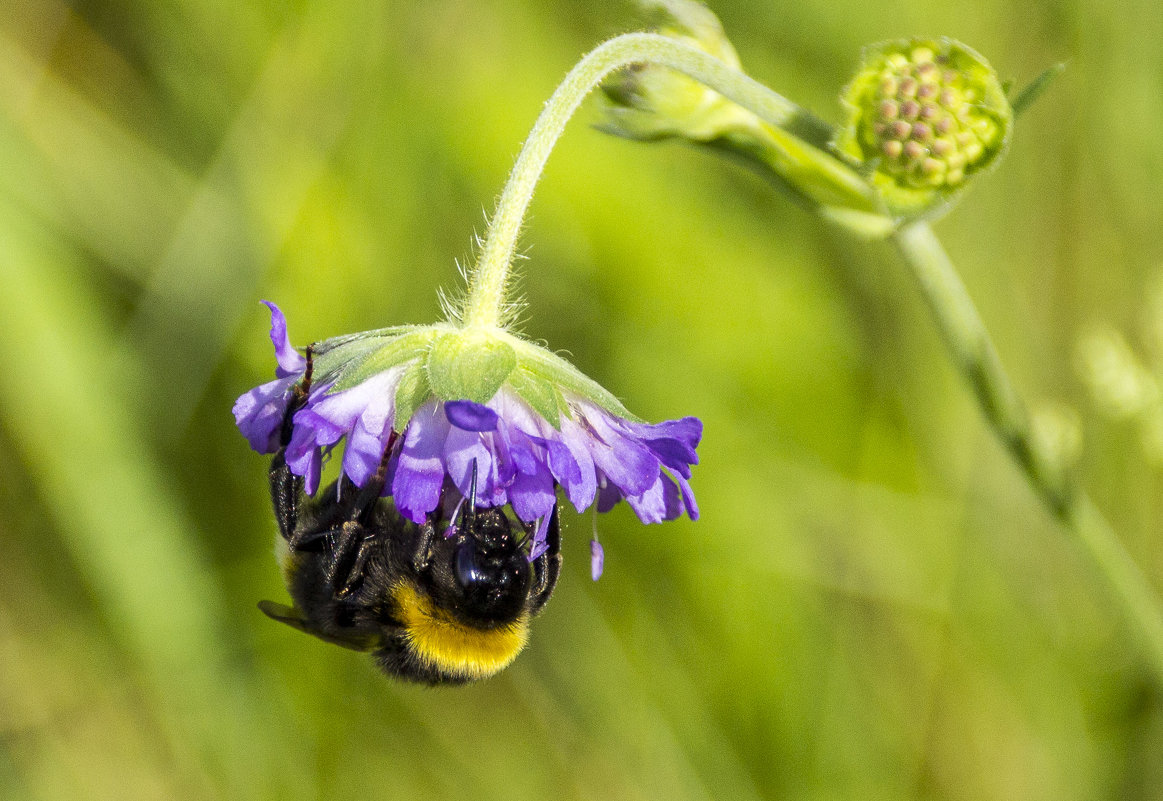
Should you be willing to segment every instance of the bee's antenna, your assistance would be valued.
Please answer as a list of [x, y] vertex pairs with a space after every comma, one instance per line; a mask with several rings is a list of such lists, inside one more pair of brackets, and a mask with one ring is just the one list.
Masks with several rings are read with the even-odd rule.
[[467, 527], [471, 530], [475, 527], [477, 488], [477, 481], [478, 471], [476, 458], [473, 462], [467, 509], [465, 515]]

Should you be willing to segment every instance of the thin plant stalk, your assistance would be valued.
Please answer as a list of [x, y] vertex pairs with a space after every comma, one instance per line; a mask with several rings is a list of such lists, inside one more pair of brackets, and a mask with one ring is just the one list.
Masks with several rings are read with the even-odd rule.
[[1026, 409], [1003, 368], [988, 333], [958, 273], [930, 226], [923, 221], [902, 226], [892, 237], [898, 251], [908, 265], [957, 366], [969, 382], [992, 429], [1009, 450], [1032, 487], [1058, 520], [1074, 533], [1111, 588], [1137, 633], [1154, 670], [1163, 680], [1163, 614], [1156, 592], [1123, 546], [1110, 524], [1086, 494], [1072, 485], [1064, 473], [1060, 461], [1045, 452], [1033, 436]]

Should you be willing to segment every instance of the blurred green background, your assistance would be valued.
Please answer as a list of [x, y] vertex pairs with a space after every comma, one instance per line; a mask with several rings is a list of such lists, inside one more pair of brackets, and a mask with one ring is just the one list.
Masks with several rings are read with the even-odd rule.
[[[599, 520], [608, 566], [600, 583], [588, 580], [589, 516], [566, 516], [566, 571], [525, 652], [502, 676], [470, 688], [431, 691], [385, 680], [367, 658], [309, 639], [260, 615], [257, 599], [286, 599], [274, 561], [265, 459], [249, 451], [228, 413], [235, 397], [273, 374], [264, 297], [283, 306], [295, 342], [438, 316], [437, 286], [451, 289], [540, 105], [583, 51], [636, 24], [627, 4], [594, 2], [303, 0], [5, 0], [0, 18], [0, 798], [13, 799], [1030, 799], [1163, 798], [1163, 696], [1096, 571], [1044, 511], [989, 431], [946, 356], [909, 278], [888, 247], [847, 240], [737, 165], [685, 146], [633, 144], [596, 133], [592, 107], [573, 123], [549, 165], [524, 236], [525, 332], [572, 353], [579, 365], [651, 421], [695, 413], [707, 425], [694, 482], [703, 518], [645, 528], [623, 507]], [[750, 73], [835, 122], [836, 98], [864, 43], [905, 35], [952, 35], [970, 44], [1021, 85], [1058, 60], [1070, 68], [1020, 122], [1010, 154], [937, 229], [961, 271], [1020, 390], [1155, 586], [1162, 585], [1163, 343], [1163, 7], [1155, 0], [949, 3], [717, 1], [714, 5]]]

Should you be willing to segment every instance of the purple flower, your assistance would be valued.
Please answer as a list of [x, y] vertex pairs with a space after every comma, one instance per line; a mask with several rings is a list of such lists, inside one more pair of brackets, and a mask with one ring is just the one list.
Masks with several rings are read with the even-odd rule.
[[[384, 495], [391, 495], [400, 514], [420, 524], [443, 504], [446, 509], [468, 494], [476, 471], [476, 506], [508, 506], [523, 523], [538, 524], [534, 552], [540, 543], [556, 498], [557, 485], [579, 513], [595, 503], [602, 512], [624, 499], [644, 523], [674, 519], [685, 512], [693, 521], [699, 514], [689, 483], [703, 424], [692, 416], [652, 425], [633, 421], [609, 410], [600, 389], [587, 398], [582, 380], [553, 383], [536, 377], [523, 383], [504, 381], [487, 402], [439, 398], [424, 384], [426, 351], [422, 344], [411, 350], [399, 346], [403, 332], [422, 341], [426, 329], [409, 328], [330, 340], [316, 346], [312, 385], [303, 406], [294, 413], [292, 434], [284, 455], [290, 471], [303, 477], [308, 494], [318, 490], [322, 461], [343, 441], [342, 472], [361, 487], [376, 471], [389, 447]], [[269, 454], [279, 450], [281, 423], [308, 362], [290, 347], [284, 315], [270, 302], [278, 378], [241, 396], [233, 407], [238, 427], [256, 451]], [[558, 414], [556, 425], [536, 410], [546, 406], [519, 390], [534, 380], [548, 388]], [[401, 398], [412, 399], [410, 414], [401, 414]], [[560, 358], [544, 352], [537, 364]], [[375, 369], [359, 372], [375, 358]], [[448, 336], [446, 327], [432, 335]], [[379, 336], [383, 344], [366, 344]], [[361, 377], [351, 385], [350, 375]]]
[[273, 453], [279, 449], [278, 435], [289, 400], [292, 386], [301, 379], [306, 367], [306, 360], [291, 345], [287, 331], [285, 317], [274, 303], [262, 301], [271, 310], [272, 322], [270, 336], [274, 345], [277, 363], [275, 380], [259, 386], [239, 397], [233, 408], [237, 425], [254, 450], [260, 453]]

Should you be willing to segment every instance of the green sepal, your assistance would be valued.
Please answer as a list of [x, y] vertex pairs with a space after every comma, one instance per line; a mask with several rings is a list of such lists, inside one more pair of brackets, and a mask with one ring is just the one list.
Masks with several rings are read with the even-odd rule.
[[[557, 391], [563, 390], [586, 399], [614, 415], [639, 423], [642, 419], [630, 413], [620, 401], [607, 390], [563, 358], [535, 344], [506, 333], [505, 337], [512, 345], [517, 357], [517, 367], [530, 375], [546, 382]], [[564, 405], [563, 399], [559, 402]]]
[[335, 368], [336, 378], [332, 391], [337, 392], [349, 389], [382, 372], [420, 358], [428, 348], [432, 340], [441, 332], [436, 326], [414, 327], [405, 333], [396, 335], [380, 335], [368, 332], [372, 336], [364, 335], [325, 353], [326, 357], [347, 361], [346, 365], [340, 364]]
[[579, 397], [623, 419], [640, 422], [615, 396], [559, 355], [500, 328], [458, 328], [446, 323], [436, 325], [399, 327], [329, 339], [313, 346], [315, 381], [330, 383], [332, 393], [349, 389], [387, 370], [404, 370], [395, 389], [393, 428], [402, 432], [415, 412], [434, 396], [444, 401], [468, 400], [481, 404], [488, 403], [505, 385], [555, 428], [560, 429], [562, 416], [572, 415], [567, 397]]
[[512, 346], [496, 335], [501, 332], [491, 329], [471, 329], [444, 332], [435, 337], [429, 349], [426, 363], [429, 382], [436, 395], [446, 401], [466, 399], [481, 404], [490, 401], [517, 367], [517, 357]]
[[[1014, 115], [1018, 116], [1028, 109], [1043, 93], [1055, 79], [1065, 71], [1067, 65], [1063, 62], [1047, 68], [1025, 87], [1014, 95], [1011, 105]], [[1007, 90], [1007, 96], [1011, 92]]]
[[[422, 326], [408, 325], [334, 337], [311, 345], [313, 365], [313, 379], [316, 384], [329, 383], [341, 381], [362, 363], [371, 354], [383, 348], [401, 337], [422, 330]], [[344, 381], [344, 388], [348, 388], [351, 384]]]
[[409, 421], [416, 411], [433, 396], [432, 388], [429, 383], [426, 365], [423, 361], [418, 360], [407, 368], [397, 387], [394, 400], [394, 410], [393, 429], [402, 432]]
[[[676, 136], [703, 142], [720, 136], [722, 132], [751, 124], [752, 114], [732, 103], [716, 92], [679, 72], [657, 64], [641, 63], [619, 71], [605, 80], [602, 85], [606, 121], [600, 127], [608, 133], [642, 141], [649, 141]], [[736, 70], [740, 70], [740, 61], [719, 20], [711, 10], [701, 3], [690, 0], [639, 0], [638, 4], [652, 31], [700, 49]]]
[[[640, 64], [616, 74], [603, 83], [605, 119], [598, 128], [615, 135], [645, 141], [677, 137], [742, 158], [774, 179], [776, 185], [832, 221], [866, 238], [886, 237], [896, 227], [896, 221], [888, 215], [879, 196], [862, 173], [828, 149], [835, 134], [833, 127], [807, 110], [775, 94], [784, 110], [782, 120], [764, 119], [713, 90], [676, 71], [658, 65]], [[739, 59], [716, 16], [704, 4], [691, 0], [640, 0], [639, 5], [647, 12], [657, 32], [708, 52], [732, 69], [743, 73]]]
[[560, 415], [565, 408], [565, 402], [559, 391], [549, 381], [538, 376], [524, 367], [520, 365], [509, 378], [509, 386], [536, 412], [552, 424], [555, 429], [560, 429]]

